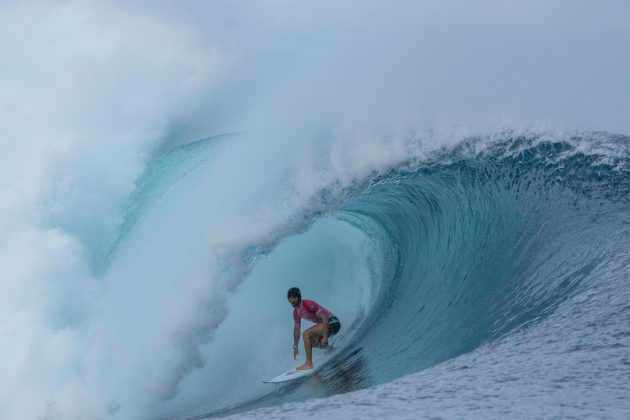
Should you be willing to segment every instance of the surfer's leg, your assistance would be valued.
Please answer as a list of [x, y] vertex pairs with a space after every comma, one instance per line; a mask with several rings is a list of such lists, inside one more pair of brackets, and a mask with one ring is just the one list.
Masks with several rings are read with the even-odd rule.
[[313, 345], [319, 346], [319, 341], [323, 333], [323, 324], [318, 324], [311, 327], [304, 331], [303, 336], [304, 347], [306, 356], [306, 360], [304, 364], [297, 368], [299, 370], [309, 369], [313, 368], [312, 357], [312, 351]]

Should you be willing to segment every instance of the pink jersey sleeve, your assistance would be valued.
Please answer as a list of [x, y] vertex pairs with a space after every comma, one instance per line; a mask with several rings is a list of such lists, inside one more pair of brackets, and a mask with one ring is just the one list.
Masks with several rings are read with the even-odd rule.
[[320, 305], [316, 302], [312, 300], [303, 300], [306, 311], [311, 315], [307, 317], [314, 322], [321, 322], [320, 314], [323, 312], [330, 313], [327, 309]]
[[294, 308], [293, 316], [294, 316], [295, 325], [300, 325], [302, 318], [314, 323], [322, 323], [321, 315], [323, 312], [327, 313], [332, 316], [332, 313], [325, 308], [314, 301], [310, 300], [302, 300], [298, 308]]

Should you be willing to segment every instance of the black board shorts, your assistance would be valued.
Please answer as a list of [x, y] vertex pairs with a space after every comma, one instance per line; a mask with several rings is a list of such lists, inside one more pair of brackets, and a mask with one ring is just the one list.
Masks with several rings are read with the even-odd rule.
[[328, 328], [328, 336], [330, 336], [334, 335], [340, 331], [341, 325], [339, 320], [337, 317], [333, 317], [329, 319]]

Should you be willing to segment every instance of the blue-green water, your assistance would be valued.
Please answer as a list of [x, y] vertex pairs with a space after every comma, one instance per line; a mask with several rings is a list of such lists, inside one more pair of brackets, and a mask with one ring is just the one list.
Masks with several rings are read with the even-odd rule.
[[[628, 320], [630, 237], [628, 138], [595, 133], [555, 141], [542, 136], [518, 137], [505, 136], [496, 142], [472, 137], [419, 161], [402, 161], [389, 169], [357, 181], [346, 188], [321, 190], [311, 209], [307, 209], [268, 243], [248, 245], [239, 256], [246, 265], [242, 284], [229, 296], [226, 317], [199, 355], [204, 366], [179, 382], [182, 391], [193, 389], [204, 402], [170, 414], [201, 417], [241, 413], [249, 409], [361, 390], [390, 382], [410, 374], [427, 372], [481, 353], [482, 361], [512, 378], [516, 387], [510, 393], [545, 395], [556, 380], [521, 375], [513, 366], [543, 365], [556, 358], [576, 361], [570, 367], [557, 367], [563, 388], [580, 388], [593, 370], [600, 373], [586, 388], [615, 397], [629, 388], [627, 378]], [[291, 315], [283, 294], [290, 285], [299, 285], [307, 297], [316, 299], [339, 315], [344, 326], [334, 357], [318, 370], [316, 378], [271, 388], [259, 383], [290, 366]], [[605, 399], [596, 401], [605, 414], [620, 415], [619, 407]], [[471, 375], [481, 381], [494, 381], [492, 372], [480, 370]], [[500, 349], [518, 344], [530, 350], [507, 355]], [[554, 404], [568, 403], [576, 397], [572, 392], [560, 395]], [[212, 139], [198, 143], [199, 154], [214, 150], [206, 146]], [[583, 360], [574, 353], [584, 348], [595, 349]], [[354, 397], [350, 394], [339, 404], [353, 406]], [[275, 182], [286, 182], [282, 170]], [[539, 406], [536, 398], [526, 403]], [[140, 190], [139, 198], [151, 195]], [[556, 341], [563, 334], [571, 339]], [[554, 375], [552, 364], [547, 375]]]

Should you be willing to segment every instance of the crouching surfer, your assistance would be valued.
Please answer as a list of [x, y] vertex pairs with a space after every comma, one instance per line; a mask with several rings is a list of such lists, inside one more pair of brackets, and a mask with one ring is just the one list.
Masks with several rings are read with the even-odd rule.
[[339, 332], [341, 325], [339, 319], [331, 312], [312, 300], [302, 300], [301, 293], [298, 288], [293, 287], [288, 290], [287, 296], [288, 300], [293, 307], [294, 329], [294, 340], [293, 353], [295, 359], [299, 353], [298, 348], [301, 326], [301, 319], [303, 318], [316, 324], [305, 330], [303, 334], [304, 349], [306, 355], [306, 359], [305, 363], [297, 368], [299, 370], [313, 369], [312, 352], [312, 347], [325, 348], [328, 346], [328, 341], [329, 337]]

